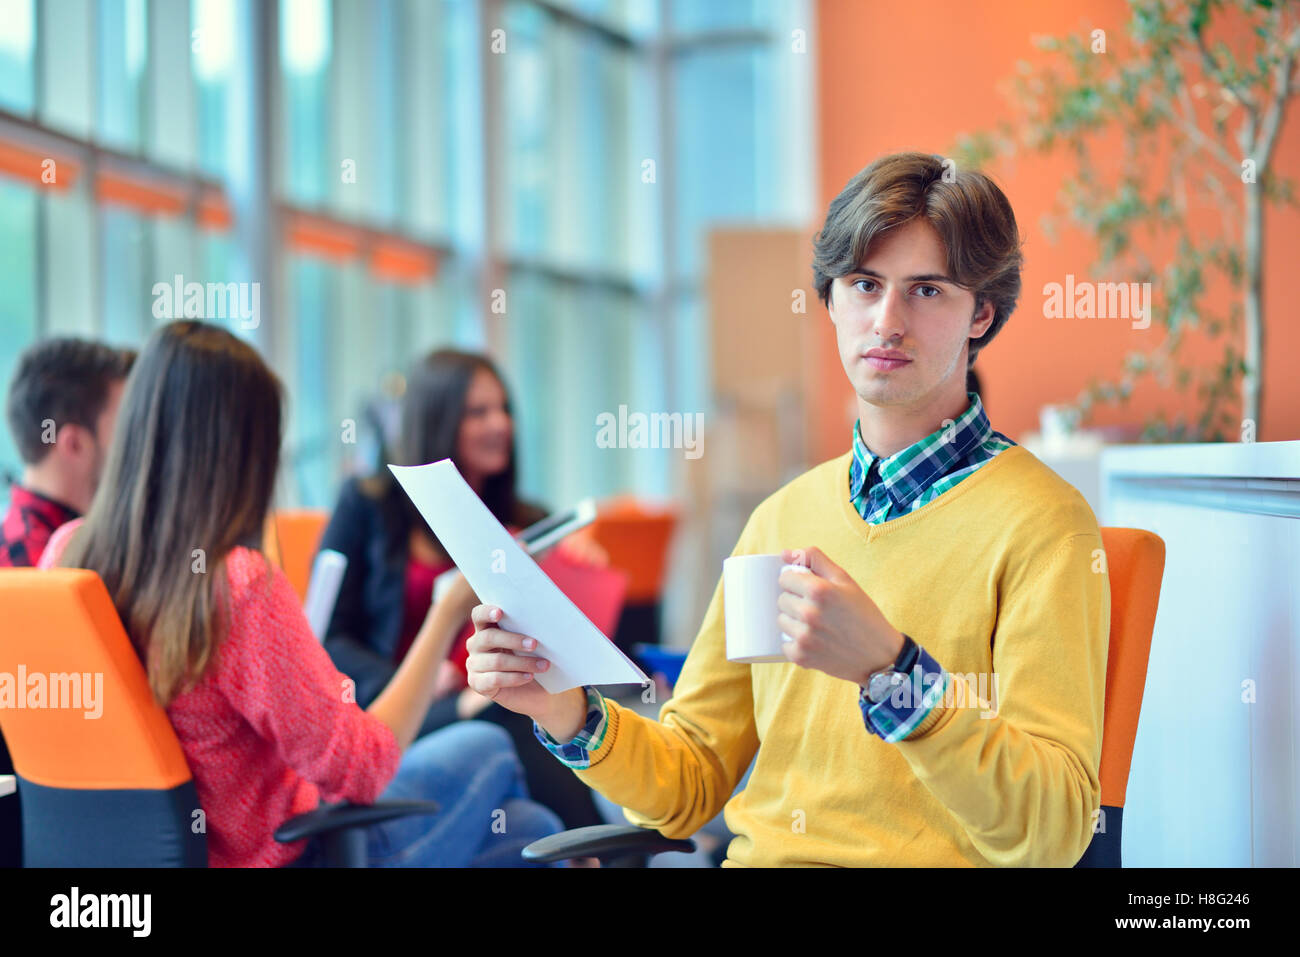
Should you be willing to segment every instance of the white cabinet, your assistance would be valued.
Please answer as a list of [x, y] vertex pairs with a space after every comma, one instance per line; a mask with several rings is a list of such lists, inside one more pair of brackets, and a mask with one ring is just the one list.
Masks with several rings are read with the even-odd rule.
[[1148, 528], [1166, 541], [1166, 563], [1125, 807], [1123, 847], [1124, 866], [1296, 866], [1300, 860], [1300, 598], [1300, 442], [1114, 447], [1104, 451], [1101, 463], [1102, 525]]

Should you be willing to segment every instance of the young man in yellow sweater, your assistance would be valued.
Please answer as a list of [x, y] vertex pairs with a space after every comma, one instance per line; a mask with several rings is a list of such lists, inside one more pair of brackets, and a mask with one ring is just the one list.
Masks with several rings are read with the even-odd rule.
[[[836, 330], [841, 361], [857, 395], [859, 417], [848, 452], [798, 477], [755, 508], [732, 554], [782, 554], [814, 573], [782, 572], [778, 616], [788, 663], [743, 665], [726, 660], [721, 579], [675, 689], [654, 722], [583, 687], [552, 696], [530, 679], [546, 662], [517, 652], [537, 647], [532, 639], [496, 628], [501, 608], [476, 608], [468, 664], [470, 686], [508, 708], [534, 717], [538, 739], [584, 781], [624, 808], [630, 822], [687, 838], [724, 808], [732, 839], [726, 866], [1073, 866], [1087, 849], [1100, 799], [1099, 766], [1111, 598], [1097, 520], [1081, 495], [1027, 451], [991, 428], [978, 396], [964, 388], [970, 361], [1006, 323], [1020, 293], [1020, 238], [1007, 198], [985, 175], [963, 170], [947, 177], [940, 157], [906, 153], [882, 157], [855, 176], [833, 202], [815, 243], [814, 280]], [[747, 788], [732, 794], [753, 759]]]

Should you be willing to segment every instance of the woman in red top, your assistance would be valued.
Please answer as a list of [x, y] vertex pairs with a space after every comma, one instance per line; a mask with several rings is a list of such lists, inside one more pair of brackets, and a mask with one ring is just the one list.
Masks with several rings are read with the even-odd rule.
[[421, 797], [439, 802], [441, 812], [372, 826], [368, 834], [370, 864], [423, 866], [518, 865], [523, 845], [562, 829], [557, 817], [528, 799], [519, 762], [508, 735], [497, 726], [475, 721], [415, 740], [434, 694], [438, 668], [476, 598], [463, 581], [427, 612], [399, 669], [366, 710], [357, 707], [352, 681], [337, 670], [313, 635], [285, 575], [265, 561], [259, 545], [275, 482], [281, 438], [282, 394], [279, 382], [249, 345], [217, 326], [182, 320], [162, 327], [151, 337], [129, 377], [102, 481], [85, 520], [66, 526], [51, 540], [41, 564], [92, 569], [101, 576], [183, 748], [205, 811], [211, 864], [241, 866], [316, 862], [314, 842], [278, 845], [272, 834], [284, 820], [326, 801]]

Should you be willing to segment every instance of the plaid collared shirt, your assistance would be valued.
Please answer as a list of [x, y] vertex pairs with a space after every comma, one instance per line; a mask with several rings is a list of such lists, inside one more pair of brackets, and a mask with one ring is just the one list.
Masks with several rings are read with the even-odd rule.
[[848, 492], [855, 509], [870, 524], [879, 524], [921, 507], [959, 483], [1000, 452], [1017, 443], [993, 430], [977, 393], [968, 392], [969, 406], [957, 419], [901, 451], [882, 459], [873, 455], [863, 442], [858, 423], [854, 425]]
[[0, 567], [35, 567], [50, 537], [61, 525], [78, 517], [79, 513], [65, 505], [14, 483], [10, 489], [10, 506], [0, 526]]
[[[957, 419], [897, 453], [884, 458], [873, 455], [863, 442], [857, 422], [853, 428], [851, 464], [848, 479], [848, 494], [858, 514], [869, 524], [879, 524], [920, 508], [973, 474], [976, 470], [1016, 443], [992, 428], [978, 394], [968, 391], [969, 406]], [[920, 725], [946, 693], [951, 680], [949, 674], [920, 646], [908, 679], [878, 705], [870, 702], [863, 687], [858, 699], [866, 729], [889, 743], [903, 740]], [[534, 723], [534, 736], [564, 764], [577, 769], [589, 768], [589, 753], [601, 746], [607, 727], [607, 712], [602, 695], [594, 688], [587, 686], [588, 721], [573, 741], [562, 745]]]

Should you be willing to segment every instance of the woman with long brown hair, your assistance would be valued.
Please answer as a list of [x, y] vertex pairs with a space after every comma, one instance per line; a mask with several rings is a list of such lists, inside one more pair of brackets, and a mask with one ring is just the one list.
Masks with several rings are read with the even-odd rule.
[[[282, 389], [254, 348], [218, 326], [179, 320], [155, 331], [128, 379], [104, 476], [86, 519], [63, 527], [52, 539], [41, 564], [89, 568], [99, 574], [147, 671], [150, 687], [170, 718], [190, 767], [207, 821], [210, 861], [215, 865], [279, 865], [316, 862], [314, 842], [278, 845], [272, 834], [285, 819], [316, 807], [322, 799], [370, 803], [383, 796], [437, 800], [441, 813], [371, 826], [367, 837], [371, 864], [446, 866], [518, 864], [522, 846], [561, 827], [554, 815], [529, 800], [510, 737], [496, 726], [477, 721], [416, 739], [450, 643], [476, 599], [464, 582], [429, 610], [402, 665], [365, 711], [356, 704], [352, 681], [338, 671], [313, 635], [285, 575], [264, 558], [259, 546], [277, 475], [282, 429]], [[492, 810], [504, 809], [510, 820], [509, 835], [492, 833]]]
[[[338, 668], [356, 681], [358, 702], [366, 703], [379, 692], [408, 654], [413, 638], [429, 610], [434, 580], [455, 565], [387, 468], [378, 474], [346, 483], [319, 546], [345, 554], [349, 562], [324, 643]], [[497, 520], [516, 531], [546, 516], [546, 510], [517, 496], [514, 418], [511, 398], [499, 369], [486, 355], [452, 349], [437, 349], [416, 362], [407, 377], [398, 440], [388, 455], [393, 464], [414, 466], [449, 458]], [[502, 726], [512, 735], [532, 797], [560, 816], [568, 829], [605, 823], [587, 786], [536, 743], [531, 721], [492, 703], [466, 686], [464, 640], [457, 640], [443, 666], [437, 699], [421, 721], [424, 734], [472, 718]], [[602, 562], [607, 556], [566, 543], [560, 545], [581, 562]], [[460, 637], [467, 639], [474, 632], [467, 613]]]

